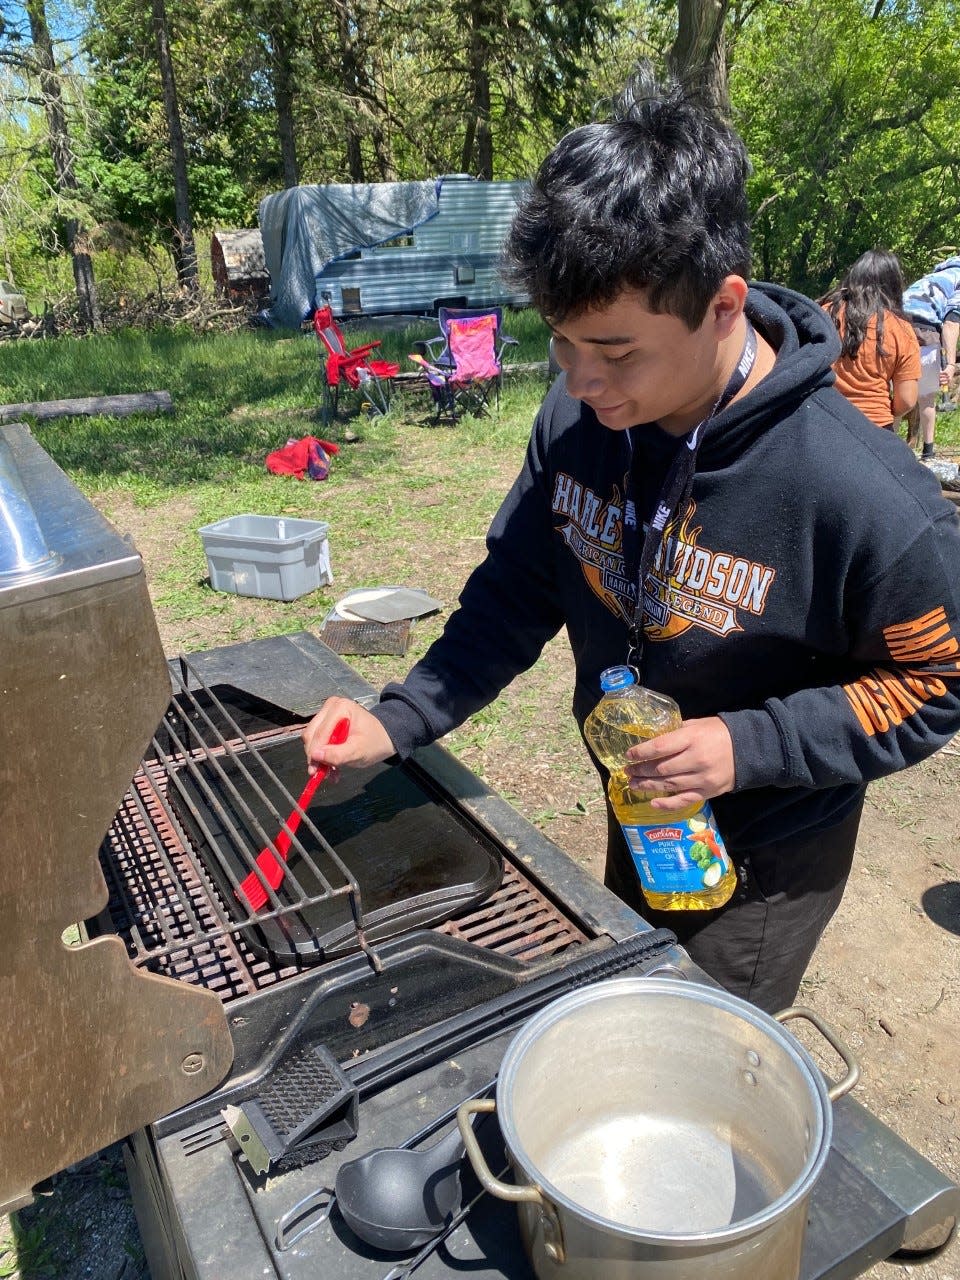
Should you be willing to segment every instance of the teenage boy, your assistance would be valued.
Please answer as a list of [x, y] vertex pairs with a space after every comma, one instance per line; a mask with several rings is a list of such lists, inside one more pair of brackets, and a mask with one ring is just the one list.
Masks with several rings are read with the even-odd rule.
[[[951, 257], [936, 265], [930, 273], [908, 286], [903, 295], [903, 310], [913, 326], [921, 347], [934, 346], [939, 349], [940, 386], [949, 390], [957, 372], [957, 351], [960, 334], [960, 257]], [[935, 456], [936, 403], [938, 391], [922, 394], [918, 401], [919, 429], [922, 441], [922, 456], [926, 458]]]
[[[471, 575], [442, 635], [401, 684], [389, 684], [371, 713], [338, 697], [327, 702], [303, 734], [310, 762], [365, 766], [435, 740], [484, 706], [566, 626], [576, 662], [573, 710], [580, 724], [600, 696], [600, 672], [630, 660], [646, 685], [676, 698], [685, 718], [681, 728], [629, 750], [633, 784], [659, 793], [664, 815], [709, 798], [741, 880], [732, 900], [720, 911], [656, 913], [646, 909], [620, 829], [611, 816], [605, 882], [651, 922], [671, 926], [695, 961], [727, 988], [769, 1010], [791, 1004], [815, 944], [839, 901], [850, 869], [866, 782], [930, 755], [960, 728], [957, 600], [960, 548], [957, 519], [931, 474], [889, 433], [879, 432], [830, 385], [840, 340], [830, 319], [811, 301], [776, 285], [748, 286], [747, 161], [741, 141], [725, 123], [674, 87], [659, 89], [641, 69], [607, 121], [573, 130], [548, 155], [515, 218], [508, 244], [510, 271], [551, 325], [555, 358], [562, 369], [535, 421], [524, 467], [489, 529], [486, 560]], [[323, 746], [334, 723], [345, 714], [352, 724], [344, 746]]]

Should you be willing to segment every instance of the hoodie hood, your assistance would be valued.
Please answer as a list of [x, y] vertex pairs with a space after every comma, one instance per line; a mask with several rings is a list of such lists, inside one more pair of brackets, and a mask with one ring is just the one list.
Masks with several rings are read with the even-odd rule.
[[698, 470], [708, 470], [743, 452], [757, 435], [769, 430], [772, 422], [785, 418], [818, 390], [834, 383], [833, 363], [840, 355], [841, 341], [833, 321], [820, 306], [803, 295], [779, 285], [760, 283], [750, 287], [745, 310], [748, 317], [758, 332], [776, 352], [775, 364], [768, 374], [745, 396], [736, 401], [712, 420], [705, 431], [699, 454]]

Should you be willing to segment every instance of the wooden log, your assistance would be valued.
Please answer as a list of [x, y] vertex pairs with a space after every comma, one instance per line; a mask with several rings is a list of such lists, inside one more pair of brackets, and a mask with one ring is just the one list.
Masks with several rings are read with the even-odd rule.
[[[502, 370], [505, 378], [515, 373], [549, 373], [548, 361], [535, 361], [533, 362], [523, 362], [503, 363]], [[406, 369], [401, 366], [401, 370], [394, 380], [401, 385], [419, 382], [426, 384], [426, 377], [421, 369]]]
[[170, 393], [165, 390], [148, 392], [13, 404], [0, 406], [0, 421], [10, 421], [27, 416], [41, 421], [66, 416], [90, 416], [99, 415], [126, 416], [136, 413], [171, 413], [174, 407]]

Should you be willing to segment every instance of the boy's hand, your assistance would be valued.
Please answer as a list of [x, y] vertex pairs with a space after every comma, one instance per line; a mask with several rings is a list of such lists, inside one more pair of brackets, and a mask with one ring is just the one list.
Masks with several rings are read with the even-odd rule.
[[680, 728], [631, 747], [627, 753], [627, 775], [634, 790], [659, 793], [651, 802], [653, 807], [666, 813], [674, 812], [732, 790], [735, 779], [734, 752], [729, 730], [718, 716], [684, 721]]
[[[376, 718], [354, 701], [341, 697], [330, 697], [301, 733], [308, 761], [308, 774], [313, 775], [321, 763], [337, 768], [345, 765], [363, 767], [382, 762], [395, 753], [394, 745], [387, 732]], [[349, 720], [349, 730], [345, 741], [339, 745], [330, 745], [329, 740], [335, 725], [342, 719]]]

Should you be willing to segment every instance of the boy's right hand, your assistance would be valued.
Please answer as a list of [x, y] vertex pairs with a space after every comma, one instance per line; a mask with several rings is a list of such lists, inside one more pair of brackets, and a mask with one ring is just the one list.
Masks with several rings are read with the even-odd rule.
[[[395, 753], [395, 747], [387, 732], [376, 718], [356, 702], [336, 695], [328, 699], [301, 733], [308, 762], [308, 774], [312, 776], [322, 763], [338, 769], [342, 766], [365, 767], [384, 761]], [[330, 746], [329, 739], [336, 724], [344, 718], [349, 721], [349, 731], [344, 743]]]

